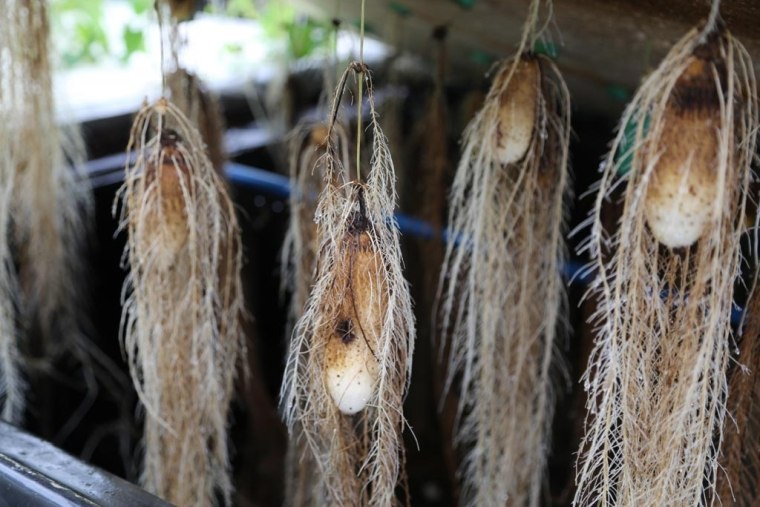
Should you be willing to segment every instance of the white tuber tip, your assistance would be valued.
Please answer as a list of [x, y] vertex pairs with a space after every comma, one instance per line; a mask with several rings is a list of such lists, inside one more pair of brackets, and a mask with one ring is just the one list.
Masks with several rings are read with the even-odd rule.
[[646, 218], [653, 236], [661, 243], [670, 248], [686, 247], [695, 243], [703, 234], [710, 219], [712, 209], [711, 204], [706, 200], [689, 194], [687, 188], [679, 188], [672, 200], [661, 202], [646, 207]]
[[356, 361], [345, 364], [342, 368], [326, 368], [326, 381], [328, 391], [340, 412], [349, 415], [356, 414], [364, 409], [373, 395], [377, 378], [376, 365], [366, 364], [362, 361]]

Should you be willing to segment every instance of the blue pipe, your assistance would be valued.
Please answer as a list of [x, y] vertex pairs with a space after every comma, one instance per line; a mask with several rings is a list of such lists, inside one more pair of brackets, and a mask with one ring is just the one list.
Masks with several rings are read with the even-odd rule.
[[[280, 174], [236, 163], [230, 162], [226, 167], [228, 178], [234, 183], [261, 190], [281, 198], [287, 198], [290, 193], [290, 185], [289, 178]], [[396, 213], [395, 219], [399, 229], [402, 234], [430, 239], [434, 238], [437, 234], [435, 228], [425, 221], [402, 213]], [[562, 270], [564, 277], [571, 282], [586, 285], [592, 281], [594, 274], [588, 270], [584, 264], [574, 260], [569, 260], [564, 263]], [[735, 307], [732, 311], [731, 320], [733, 325], [738, 326], [741, 322], [743, 315], [743, 308]], [[450, 236], [449, 229], [444, 229], [441, 234], [443, 241], [448, 243]]]
[[[282, 199], [286, 199], [290, 196], [291, 187], [289, 178], [281, 174], [233, 162], [228, 162], [225, 167], [226, 174], [231, 182], [246, 187], [256, 189]], [[401, 234], [431, 239], [437, 235], [435, 228], [425, 221], [402, 213], [396, 213], [395, 219]], [[593, 273], [588, 271], [582, 263], [572, 260], [567, 260], [563, 266], [563, 275], [568, 280], [586, 285], [593, 279]], [[738, 325], [742, 321], [743, 308], [735, 307], [732, 312], [731, 320], [734, 325]], [[444, 242], [448, 242], [451, 234], [447, 228], [440, 233]], [[102, 180], [103, 182], [114, 183], [114, 176]], [[98, 168], [98, 161], [93, 161], [90, 165]], [[119, 159], [123, 166], [123, 154]]]

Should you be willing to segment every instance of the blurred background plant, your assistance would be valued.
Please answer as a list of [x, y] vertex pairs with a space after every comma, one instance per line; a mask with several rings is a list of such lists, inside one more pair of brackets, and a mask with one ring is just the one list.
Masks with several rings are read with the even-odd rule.
[[207, 11], [233, 17], [256, 20], [261, 28], [266, 41], [272, 43], [272, 48], [282, 47], [271, 52], [273, 57], [284, 57], [291, 60], [298, 59], [322, 53], [330, 47], [330, 28], [328, 24], [297, 12], [294, 7], [279, 0], [269, 1], [241, 0], [229, 0], [221, 5], [215, 2], [207, 4]]
[[[109, 63], [125, 65], [135, 53], [146, 52], [146, 31], [156, 22], [152, 7], [155, 0], [51, 0], [52, 25], [58, 68], [65, 69]], [[250, 39], [223, 45], [222, 50], [231, 53], [241, 53], [245, 44], [266, 44], [268, 57], [274, 60], [293, 60], [324, 53], [330, 45], [330, 27], [325, 23], [300, 14], [292, 7], [280, 1], [229, 0], [208, 3], [204, 15], [224, 16], [254, 21], [261, 30], [252, 30]]]
[[[65, 69], [85, 65], [94, 65], [108, 60], [127, 61], [133, 53], [145, 50], [144, 31], [148, 23], [147, 13], [154, 0], [129, 0], [118, 2], [107, 0], [51, 0], [51, 17], [54, 40], [59, 66]], [[122, 11], [119, 15], [114, 16], [112, 11], [106, 12], [107, 4], [112, 4]]]

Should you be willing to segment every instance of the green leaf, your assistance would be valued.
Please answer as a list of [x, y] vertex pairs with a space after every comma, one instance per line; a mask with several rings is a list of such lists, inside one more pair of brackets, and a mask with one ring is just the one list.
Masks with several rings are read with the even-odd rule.
[[134, 13], [139, 15], [144, 13], [154, 5], [154, 0], [130, 0], [131, 5]]
[[267, 36], [276, 39], [281, 38], [286, 35], [290, 26], [293, 25], [296, 15], [295, 9], [289, 5], [284, 4], [280, 2], [269, 2], [265, 8], [260, 14], [259, 19], [262, 28]]
[[145, 42], [142, 30], [137, 30], [133, 29], [129, 26], [125, 26], [122, 34], [125, 45], [125, 53], [122, 59], [123, 61], [127, 61], [133, 53], [140, 51], [145, 51]]
[[254, 4], [253, 0], [228, 0], [226, 7], [226, 15], [235, 17], [254, 19], [260, 16]]
[[[95, 63], [109, 52], [108, 38], [103, 28], [104, 9], [102, 0], [51, 0], [51, 21], [54, 32], [59, 34], [57, 38], [59, 57], [65, 67], [71, 67], [83, 63]], [[60, 36], [65, 28], [65, 36]]]

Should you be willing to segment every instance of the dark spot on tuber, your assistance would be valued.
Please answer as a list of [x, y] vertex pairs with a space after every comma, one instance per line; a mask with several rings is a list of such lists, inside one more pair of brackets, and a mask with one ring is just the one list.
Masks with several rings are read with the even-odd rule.
[[340, 321], [336, 329], [336, 331], [341, 340], [345, 344], [349, 344], [355, 340], [356, 336], [353, 332], [353, 326], [351, 320], [347, 319]]

